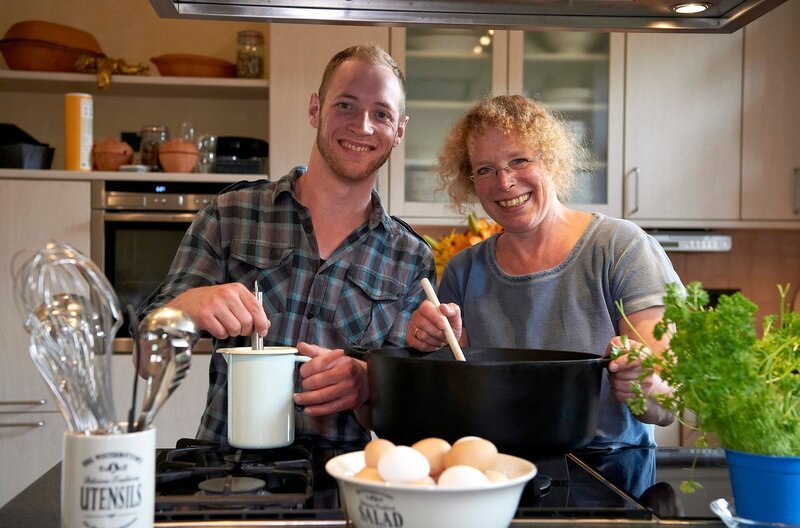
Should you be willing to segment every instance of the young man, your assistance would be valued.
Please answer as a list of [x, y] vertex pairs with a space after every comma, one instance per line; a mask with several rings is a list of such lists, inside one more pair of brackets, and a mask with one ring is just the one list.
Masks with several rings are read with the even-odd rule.
[[[215, 349], [246, 344], [242, 337], [257, 332], [271, 345], [297, 346], [301, 353], [313, 358], [300, 368], [301, 385], [294, 401], [305, 409], [296, 416], [296, 432], [336, 442], [362, 442], [369, 439], [368, 430], [355, 419], [355, 412], [364, 411], [368, 393], [365, 363], [346, 356], [340, 347], [402, 345], [411, 311], [425, 298], [419, 282], [422, 277], [436, 279], [433, 257], [427, 245], [404, 224], [387, 215], [374, 188], [379, 169], [405, 135], [405, 79], [393, 59], [377, 45], [353, 46], [336, 54], [327, 65], [318, 93], [311, 96], [308, 111], [309, 123], [318, 131], [306, 170], [300, 166], [276, 182], [239, 183], [224, 191], [215, 202], [200, 212], [184, 238], [165, 282], [143, 304], [142, 314], [164, 304], [186, 311], [200, 328], [215, 336]], [[227, 366], [222, 357], [213, 354], [207, 403], [197, 437], [225, 444], [227, 435]], [[256, 281], [264, 295], [260, 306], [252, 292]]]

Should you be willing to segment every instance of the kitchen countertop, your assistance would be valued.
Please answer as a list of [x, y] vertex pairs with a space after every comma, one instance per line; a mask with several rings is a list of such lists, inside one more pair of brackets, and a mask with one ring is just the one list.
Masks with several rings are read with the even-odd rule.
[[80, 181], [112, 180], [121, 181], [154, 181], [177, 182], [195, 182], [199, 181], [216, 182], [228, 182], [233, 183], [244, 180], [250, 180], [267, 179], [268, 175], [246, 174], [204, 173], [177, 173], [149, 172], [143, 173], [112, 171], [97, 171], [85, 172], [81, 171], [49, 170], [0, 169], [0, 179], [53, 180]]
[[[52, 468], [8, 503], [0, 509], [0, 526], [16, 527], [33, 526], [40, 528], [60, 528], [60, 483], [61, 463]], [[715, 528], [724, 528], [722, 522], [715, 519], [692, 519], [680, 520], [660, 519], [612, 518], [594, 517], [586, 518], [563, 518], [559, 517], [529, 518], [514, 521], [510, 526], [514, 528], [529, 526], [555, 527], [578, 526], [589, 528], [621, 527], [630, 528], [665, 526], [688, 527], [693, 526]], [[186, 521], [158, 522], [153, 526], [175, 528], [238, 526], [243, 527], [270, 526], [275, 527], [318, 528], [350, 526], [344, 519], [310, 519], [278, 520], [268, 519], [266, 520], [240, 520]]]

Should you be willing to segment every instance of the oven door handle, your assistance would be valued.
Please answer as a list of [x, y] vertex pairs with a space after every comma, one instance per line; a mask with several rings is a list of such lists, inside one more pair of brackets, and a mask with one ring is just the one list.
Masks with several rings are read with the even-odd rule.
[[191, 223], [195, 217], [195, 213], [174, 213], [148, 212], [144, 213], [136, 212], [110, 212], [106, 211], [103, 216], [104, 221], [125, 222], [159, 222], [182, 223]]

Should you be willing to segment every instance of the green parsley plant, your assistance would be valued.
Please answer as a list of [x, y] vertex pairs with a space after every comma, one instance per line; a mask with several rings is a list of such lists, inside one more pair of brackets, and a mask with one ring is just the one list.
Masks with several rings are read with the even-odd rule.
[[[762, 337], [757, 334], [755, 321], [756, 305], [739, 293], [721, 296], [715, 309], [708, 306], [709, 297], [698, 281], [687, 285], [686, 289], [675, 283], [666, 286], [664, 317], [654, 330], [655, 339], [659, 339], [667, 333], [671, 334], [669, 346], [661, 355], [652, 354], [642, 345], [631, 346], [627, 341], [612, 350], [612, 358], [625, 353], [642, 361], [643, 373], [633, 390], [637, 396], [627, 402], [634, 414], [642, 414], [648, 404], [640, 385], [648, 375], [656, 373], [673, 388], [672, 393], [657, 395], [657, 401], [680, 418], [683, 410], [691, 410], [698, 416], [697, 428], [702, 432], [716, 434], [724, 447], [743, 452], [782, 456], [800, 456], [800, 314], [789, 310], [786, 304], [788, 289], [778, 286], [781, 302], [780, 314], [764, 317]], [[621, 302], [617, 307], [626, 319]]]

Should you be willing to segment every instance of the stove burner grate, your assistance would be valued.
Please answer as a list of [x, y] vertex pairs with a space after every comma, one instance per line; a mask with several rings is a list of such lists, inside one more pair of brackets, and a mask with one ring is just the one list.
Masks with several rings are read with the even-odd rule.
[[244, 450], [193, 440], [185, 439], [178, 442], [177, 448], [161, 454], [157, 460], [156, 475], [157, 490], [156, 497], [156, 512], [207, 512], [215, 509], [226, 510], [232, 508], [262, 511], [270, 508], [301, 509], [313, 496], [313, 478], [311, 448], [310, 442], [303, 439], [288, 447], [268, 450]]
[[208, 479], [199, 483], [199, 490], [198, 494], [236, 494], [255, 493], [266, 487], [266, 482], [260, 479], [245, 477], [228, 476], [221, 478], [216, 478]]

